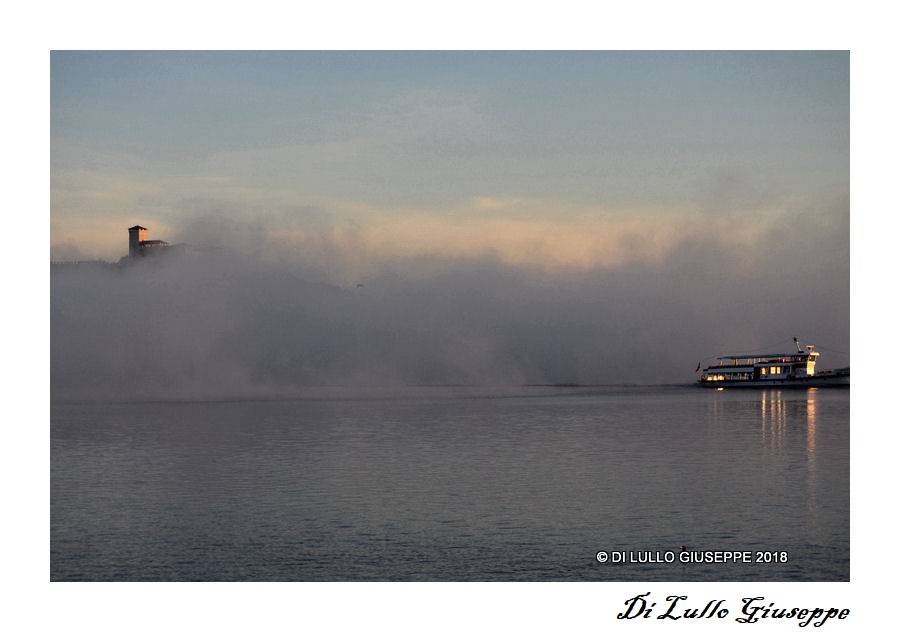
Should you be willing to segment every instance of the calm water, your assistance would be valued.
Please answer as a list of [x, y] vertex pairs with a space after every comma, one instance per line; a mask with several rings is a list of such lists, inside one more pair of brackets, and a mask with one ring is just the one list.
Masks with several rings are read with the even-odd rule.
[[[686, 387], [645, 388], [479, 390], [415, 389], [389, 398], [376, 395], [349, 398], [326, 392], [298, 400], [184, 403], [53, 403], [51, 409], [51, 580], [152, 580], [330, 581], [334, 580], [849, 581], [849, 390], [715, 392]], [[598, 550], [678, 554], [680, 544], [694, 551], [767, 551], [788, 553], [788, 562], [743, 564], [597, 563]]]

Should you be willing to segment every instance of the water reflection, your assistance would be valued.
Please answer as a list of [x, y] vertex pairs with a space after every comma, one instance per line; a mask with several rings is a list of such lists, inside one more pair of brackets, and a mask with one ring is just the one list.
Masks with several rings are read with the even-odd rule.
[[805, 455], [807, 479], [807, 503], [814, 516], [819, 506], [816, 493], [818, 485], [817, 478], [818, 469], [817, 458], [817, 399], [819, 395], [818, 389], [807, 389], [799, 398], [794, 390], [789, 398], [784, 391], [776, 390], [765, 390], [761, 392], [761, 438], [764, 449], [769, 455], [784, 452], [786, 441], [790, 440], [789, 432], [792, 425], [796, 427], [794, 435], [799, 435], [799, 429], [805, 425]]
[[776, 390], [767, 390], [761, 391], [760, 409], [761, 413], [761, 437], [764, 447], [771, 450], [783, 449], [788, 431], [788, 419], [805, 422], [806, 430], [806, 451], [807, 457], [814, 467], [815, 463], [816, 431], [817, 401], [818, 389], [807, 389], [803, 398], [785, 397], [784, 391]]
[[784, 445], [786, 427], [787, 407], [786, 402], [782, 396], [782, 392], [777, 390], [763, 390], [761, 404], [761, 435], [763, 446], [767, 451], [774, 452], [780, 451]]
[[807, 463], [807, 472], [808, 506], [810, 510], [810, 514], [814, 519], [818, 518], [820, 508], [817, 495], [818, 483], [817, 479], [816, 440], [817, 435], [816, 426], [816, 389], [811, 389], [807, 392], [806, 409], [807, 433], [806, 447]]
[[806, 407], [807, 437], [806, 448], [808, 468], [809, 473], [814, 474], [816, 467], [816, 400], [817, 389], [810, 389], [807, 393]]

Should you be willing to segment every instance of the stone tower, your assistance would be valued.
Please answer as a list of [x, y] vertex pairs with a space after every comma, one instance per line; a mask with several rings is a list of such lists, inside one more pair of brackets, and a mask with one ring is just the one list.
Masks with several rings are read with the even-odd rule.
[[128, 229], [129, 235], [129, 257], [136, 257], [141, 255], [141, 242], [145, 241], [147, 229], [139, 225], [135, 225]]

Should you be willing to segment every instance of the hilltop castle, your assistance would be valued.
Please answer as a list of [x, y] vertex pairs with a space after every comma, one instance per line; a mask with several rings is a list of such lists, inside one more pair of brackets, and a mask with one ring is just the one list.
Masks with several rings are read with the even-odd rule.
[[55, 272], [66, 270], [92, 268], [120, 268], [147, 256], [159, 254], [165, 252], [174, 254], [185, 252], [185, 246], [181, 244], [171, 245], [167, 242], [162, 240], [146, 240], [147, 228], [136, 225], [129, 228], [128, 254], [122, 257], [115, 263], [102, 260], [71, 260], [51, 261], [51, 271]]
[[137, 225], [128, 228], [129, 236], [129, 257], [134, 258], [143, 256], [154, 253], [169, 246], [168, 242], [161, 240], [146, 240], [147, 228]]

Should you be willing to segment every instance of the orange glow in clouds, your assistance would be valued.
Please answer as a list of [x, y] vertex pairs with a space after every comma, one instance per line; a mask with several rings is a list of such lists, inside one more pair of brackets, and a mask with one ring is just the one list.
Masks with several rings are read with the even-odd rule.
[[730, 246], [738, 250], [751, 246], [765, 229], [759, 222], [736, 225], [733, 218], [724, 221], [691, 212], [642, 212], [638, 213], [586, 212], [570, 212], [554, 214], [523, 214], [519, 217], [508, 213], [479, 213], [467, 212], [440, 214], [413, 211], [404, 213], [371, 215], [359, 226], [355, 235], [375, 258], [414, 258], [424, 256], [455, 258], [493, 257], [509, 265], [543, 269], [565, 269], [580, 270], [615, 267], [632, 263], [659, 264], [687, 238], [713, 239], [715, 244]]

